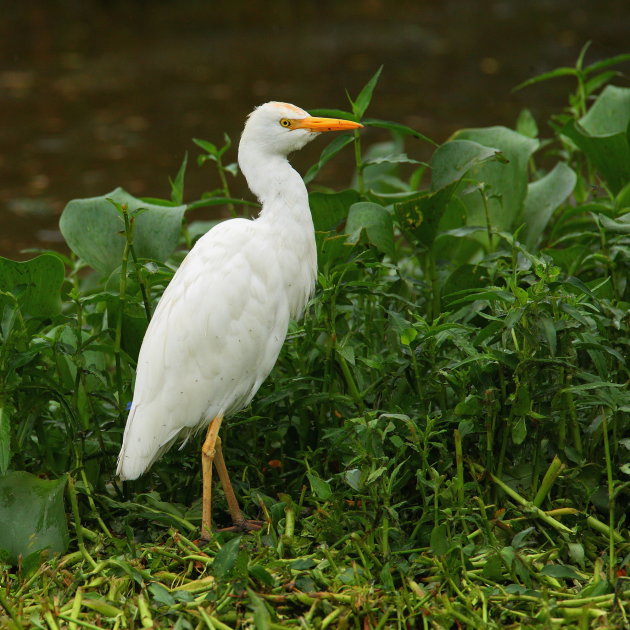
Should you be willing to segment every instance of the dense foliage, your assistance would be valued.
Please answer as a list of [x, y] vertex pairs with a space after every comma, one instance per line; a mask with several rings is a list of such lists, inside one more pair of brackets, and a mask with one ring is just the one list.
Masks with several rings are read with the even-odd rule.
[[[73, 255], [46, 252], [24, 263], [0, 259], [0, 520], [15, 525], [0, 533], [5, 560], [2, 576], [0, 624], [15, 628], [329, 628], [494, 627], [572, 624], [618, 628], [628, 620], [630, 397], [628, 389], [630, 234], [630, 89], [609, 84], [626, 55], [585, 66], [581, 55], [575, 68], [563, 68], [531, 81], [572, 75], [578, 84], [567, 109], [550, 121], [551, 136], [542, 135], [531, 113], [523, 110], [514, 128], [464, 129], [436, 148], [428, 165], [404, 154], [405, 142], [431, 141], [405, 125], [367, 118], [377, 73], [345, 112], [325, 111], [385, 130], [391, 139], [365, 149], [360, 132], [335, 137], [304, 178], [310, 183], [339, 151], [355, 149], [356, 171], [352, 187], [341, 192], [313, 188], [310, 199], [318, 239], [319, 286], [303, 322], [293, 325], [276, 368], [251, 405], [224, 425], [225, 455], [245, 511], [266, 521], [263, 531], [244, 536], [222, 531], [207, 546], [194, 542], [200, 522], [200, 470], [197, 443], [168, 453], [141, 479], [124, 487], [112, 477], [133, 383], [134, 363], [150, 313], [188, 247], [213, 224], [194, 220], [196, 208], [217, 204], [255, 215], [255, 204], [230, 197], [229, 181], [236, 173], [230, 139], [221, 147], [199, 140], [199, 165], [216, 165], [222, 187], [191, 203], [185, 197], [186, 160], [172, 183], [172, 200], [136, 199], [119, 189], [101, 197], [71, 201], [61, 217], [61, 229]], [[214, 512], [220, 527], [223, 516], [219, 499]], [[62, 504], [65, 484], [69, 529]], [[47, 558], [44, 546], [62, 553]]]

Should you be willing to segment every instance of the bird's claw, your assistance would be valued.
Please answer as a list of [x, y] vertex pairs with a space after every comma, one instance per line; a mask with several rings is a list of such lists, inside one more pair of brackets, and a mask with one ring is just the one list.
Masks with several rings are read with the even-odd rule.
[[257, 531], [261, 529], [264, 525], [264, 521], [255, 520], [251, 519], [245, 519], [237, 523], [235, 523], [231, 526], [219, 529], [216, 531], [223, 532], [244, 532]]

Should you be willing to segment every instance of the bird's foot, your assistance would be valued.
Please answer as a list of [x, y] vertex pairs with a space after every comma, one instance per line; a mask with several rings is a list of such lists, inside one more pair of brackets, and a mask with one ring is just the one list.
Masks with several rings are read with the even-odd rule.
[[265, 523], [264, 521], [255, 520], [251, 519], [242, 519], [244, 520], [234, 523], [232, 526], [219, 529], [216, 531], [225, 532], [244, 532], [257, 531], [261, 529]]

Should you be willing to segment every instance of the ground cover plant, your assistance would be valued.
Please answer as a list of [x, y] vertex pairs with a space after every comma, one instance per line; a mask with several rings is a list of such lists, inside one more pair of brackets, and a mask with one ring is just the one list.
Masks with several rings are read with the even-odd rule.
[[[227, 135], [222, 146], [195, 139], [199, 168], [216, 167], [219, 188], [192, 202], [185, 195], [186, 160], [171, 182], [172, 199], [135, 199], [121, 188], [97, 198], [70, 201], [61, 218], [61, 230], [73, 254], [41, 253], [26, 263], [0, 259], [0, 568], [0, 626], [10, 628], [180, 628], [382, 628], [625, 627], [628, 623], [630, 594], [629, 565], [630, 396], [628, 389], [630, 230], [630, 90], [615, 70], [629, 54], [586, 65], [584, 50], [574, 68], [562, 68], [525, 83], [571, 77], [576, 87], [566, 109], [542, 127], [525, 109], [512, 128], [462, 129], [440, 147], [405, 125], [369, 118], [368, 110], [380, 70], [343, 112], [315, 112], [359, 120], [388, 134], [388, 139], [367, 148], [359, 133], [339, 136], [323, 149], [319, 161], [306, 173], [318, 242], [319, 284], [304, 321], [293, 326], [278, 363], [251, 406], [225, 424], [224, 451], [245, 512], [266, 522], [261, 531], [245, 535], [219, 531], [207, 545], [200, 542], [200, 470], [197, 444], [166, 454], [141, 480], [123, 486], [113, 478], [139, 346], [151, 312], [186, 250], [213, 224], [194, 219], [197, 207], [227, 205], [233, 214], [255, 215], [257, 205], [230, 195], [234, 150]], [[317, 175], [342, 150], [354, 152], [356, 167], [351, 187], [337, 192], [317, 186]], [[404, 153], [418, 141], [435, 145], [429, 164]], [[220, 528], [222, 515], [220, 501], [213, 512]]]

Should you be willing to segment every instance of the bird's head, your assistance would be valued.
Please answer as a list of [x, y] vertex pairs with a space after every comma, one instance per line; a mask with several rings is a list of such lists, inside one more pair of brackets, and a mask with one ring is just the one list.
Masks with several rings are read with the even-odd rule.
[[344, 130], [360, 128], [361, 124], [352, 121], [330, 118], [311, 117], [305, 110], [291, 104], [272, 101], [257, 107], [249, 116], [242, 135], [241, 143], [252, 144], [270, 154], [286, 156], [293, 151], [300, 149], [322, 132], [338, 130]]

